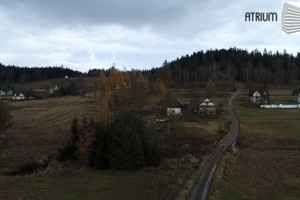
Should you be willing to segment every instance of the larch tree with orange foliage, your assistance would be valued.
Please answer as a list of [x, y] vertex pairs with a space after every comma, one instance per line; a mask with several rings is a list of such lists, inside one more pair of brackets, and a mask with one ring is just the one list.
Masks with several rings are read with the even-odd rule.
[[142, 74], [143, 73], [139, 73], [138, 78], [137, 76], [136, 87], [135, 95], [136, 97], [136, 106], [139, 108], [148, 103], [149, 101], [148, 89], [148, 85], [146, 80]]
[[97, 114], [96, 119], [98, 123], [107, 123], [108, 119], [109, 119], [108, 100], [108, 96], [110, 92], [110, 88], [108, 87], [106, 75], [105, 77], [104, 72], [101, 72], [100, 77], [99, 75], [97, 94]]
[[215, 86], [212, 80], [210, 78], [206, 85], [206, 89], [207, 95], [208, 97], [212, 97], [214, 95], [216, 88], [215, 90]]
[[117, 75], [117, 70], [113, 67], [112, 67], [110, 72], [109, 81], [108, 80], [109, 86], [111, 91], [110, 92], [108, 101], [110, 110], [112, 111], [116, 111], [118, 109], [119, 105], [119, 99], [118, 95], [120, 87], [119, 82], [118, 73]]

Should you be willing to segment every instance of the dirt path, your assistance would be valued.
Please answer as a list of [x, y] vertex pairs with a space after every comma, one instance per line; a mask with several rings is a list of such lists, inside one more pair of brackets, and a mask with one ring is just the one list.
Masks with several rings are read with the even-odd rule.
[[221, 158], [227, 148], [230, 147], [234, 146], [240, 129], [238, 120], [234, 112], [233, 108], [232, 103], [234, 99], [239, 93], [242, 90], [240, 89], [229, 99], [228, 106], [229, 116], [230, 116], [233, 126], [233, 130], [231, 135], [223, 142], [218, 145], [215, 152], [212, 155], [207, 165], [199, 177], [192, 190], [188, 199], [191, 200], [198, 199], [205, 200], [207, 197], [209, 189], [216, 169]]

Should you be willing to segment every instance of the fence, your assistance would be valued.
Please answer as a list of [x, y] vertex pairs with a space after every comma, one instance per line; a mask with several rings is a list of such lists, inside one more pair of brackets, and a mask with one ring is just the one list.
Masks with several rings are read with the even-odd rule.
[[271, 104], [273, 105], [262, 105], [259, 107], [264, 108], [272, 108], [276, 109], [274, 108], [278, 109], [276, 108], [283, 109], [298, 109], [296, 108], [300, 109], [300, 104], [296, 105], [298, 104], [292, 105], [286, 105], [278, 104], [280, 105], [275, 105]]

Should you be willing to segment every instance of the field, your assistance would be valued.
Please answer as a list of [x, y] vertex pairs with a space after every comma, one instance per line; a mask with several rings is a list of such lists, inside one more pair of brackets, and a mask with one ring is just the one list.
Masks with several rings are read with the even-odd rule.
[[24, 152], [25, 160], [39, 159], [43, 156], [46, 156], [57, 151], [57, 149], [63, 147], [69, 138], [70, 136], [70, 125], [72, 120], [75, 116], [79, 119], [85, 117], [88, 119], [94, 117], [96, 108], [96, 101], [94, 93], [88, 93], [85, 97], [75, 96], [48, 99], [44, 100], [38, 100], [15, 102], [9, 102], [10, 112], [12, 116], [13, 126], [7, 131], [13, 138], [9, 145], [5, 150], [1, 151], [0, 167], [2, 168], [14, 166], [21, 163], [23, 158], [23, 148]]
[[[105, 170], [93, 170], [80, 161], [70, 162], [53, 162], [50, 172], [44, 173], [42, 168], [36, 173], [31, 175], [14, 177], [0, 176], [0, 199], [116, 199], [135, 199], [139, 197], [146, 199], [172, 199], [177, 198], [181, 190], [186, 190], [180, 196], [184, 198], [188, 194], [189, 186], [185, 184], [200, 167], [210, 151], [213, 140], [224, 137], [216, 133], [227, 119], [226, 115], [208, 119], [196, 118], [192, 115], [187, 118], [180, 118], [183, 132], [178, 132], [174, 142], [179, 145], [175, 150], [177, 157], [166, 159], [160, 167], [149, 167], [135, 171]], [[14, 138], [9, 143], [8, 147], [1, 151], [0, 172], [13, 168], [25, 161], [38, 161], [42, 158], [54, 153], [66, 144], [70, 136], [70, 127], [72, 119], [76, 116], [79, 120], [85, 117], [89, 119], [95, 117], [96, 105], [95, 93], [87, 93], [85, 97], [74, 96], [18, 102], [8, 102], [14, 125], [8, 131]], [[183, 99], [184, 103], [190, 103], [190, 89], [171, 90], [172, 96]], [[217, 105], [221, 101], [226, 101], [231, 90], [217, 91], [213, 100]], [[145, 116], [145, 120], [152, 121], [153, 127], [158, 128], [165, 124], [154, 123], [155, 113]], [[199, 101], [204, 100], [205, 96], [205, 89], [192, 89], [197, 92], [200, 97]], [[171, 134], [168, 139], [174, 140]]]
[[[300, 193], [300, 122], [300, 110], [294, 109], [289, 110], [273, 109], [262, 109], [254, 105], [249, 104], [248, 90], [244, 90], [237, 98], [234, 105], [241, 124], [241, 133], [234, 153], [227, 153], [223, 158], [216, 172], [209, 199], [299, 199]], [[294, 104], [291, 98], [291, 90], [275, 89], [271, 91], [271, 101], [276, 104], [283, 103], [287, 103]]]

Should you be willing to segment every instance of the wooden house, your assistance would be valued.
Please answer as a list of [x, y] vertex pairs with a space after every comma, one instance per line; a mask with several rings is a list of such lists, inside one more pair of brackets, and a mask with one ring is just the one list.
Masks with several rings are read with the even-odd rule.
[[293, 98], [294, 101], [298, 103], [300, 103], [300, 89], [294, 89], [292, 94]]
[[268, 89], [267, 89], [261, 88], [263, 89], [251, 89], [249, 92], [250, 101], [253, 103], [268, 103], [269, 101], [269, 93]]
[[167, 108], [167, 115], [181, 115], [183, 111], [184, 111], [186, 106], [185, 105], [183, 102], [176, 97], [177, 98], [173, 99], [174, 100], [170, 102]]
[[216, 105], [209, 100], [210, 99], [206, 99], [199, 104], [199, 109], [198, 113], [199, 115], [204, 114], [212, 115], [216, 115]]

